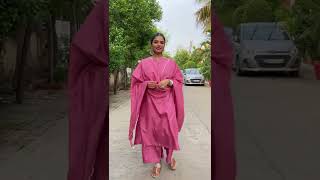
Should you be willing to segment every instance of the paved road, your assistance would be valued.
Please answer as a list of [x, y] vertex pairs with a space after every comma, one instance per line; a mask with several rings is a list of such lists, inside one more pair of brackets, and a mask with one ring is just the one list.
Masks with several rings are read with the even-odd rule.
[[[194, 180], [200, 178], [203, 180], [209, 180], [211, 176], [211, 170], [210, 166], [211, 162], [211, 133], [210, 117], [211, 89], [207, 87], [191, 86], [184, 87], [185, 107], [186, 117], [184, 126], [180, 136], [181, 151], [176, 152], [174, 155], [177, 160], [177, 170], [173, 172], [168, 169], [163, 162], [163, 168], [160, 179], [167, 180]], [[127, 102], [110, 113], [110, 147], [109, 151], [110, 157], [110, 161], [109, 165], [110, 169], [110, 180], [141, 180], [152, 179], [150, 172], [153, 164], [143, 164], [140, 145], [134, 150], [130, 149], [127, 137], [130, 112], [130, 103], [129, 100]]]
[[[320, 180], [320, 158], [319, 154], [320, 150], [320, 112], [320, 82], [315, 80], [298, 78], [289, 78], [284, 76], [264, 75], [266, 76], [233, 77], [232, 86], [234, 101], [235, 112], [238, 167], [238, 180]], [[175, 153], [178, 161], [178, 170], [174, 172], [164, 168], [160, 179], [167, 180], [191, 180], [198, 179], [205, 180], [210, 179], [210, 149], [210, 88], [189, 86], [184, 88], [186, 115], [185, 125], [180, 136], [182, 151]], [[0, 180], [65, 180], [67, 159], [67, 118], [61, 118], [34, 142], [8, 157], [6, 161], [0, 161]], [[149, 175], [151, 166], [142, 164], [140, 148], [132, 150], [128, 147], [127, 134], [129, 111], [129, 100], [128, 93], [122, 93], [114, 100], [119, 103], [111, 106], [110, 119], [110, 180], [117, 180], [152, 179]]]
[[[175, 154], [178, 162], [178, 170], [172, 172], [164, 168], [160, 179], [172, 180], [180, 179], [193, 180], [200, 177], [204, 180], [210, 180], [210, 114], [210, 88], [206, 87], [197, 87], [191, 86], [185, 88], [186, 117], [185, 124], [180, 137], [182, 151]], [[68, 122], [66, 117], [56, 120], [56, 122], [50, 126], [45, 133], [19, 151], [10, 153], [10, 157], [0, 161], [0, 180], [64, 180], [67, 172], [67, 148]], [[127, 137], [129, 118], [129, 95], [128, 91], [121, 91], [118, 95], [111, 98], [110, 103], [110, 160], [109, 164], [110, 168], [110, 180], [135, 180], [152, 179], [149, 174], [150, 166], [142, 164], [141, 155], [139, 148], [134, 150], [130, 149], [128, 144]]]
[[266, 74], [246, 77], [234, 77], [232, 83], [235, 111], [236, 118], [238, 165], [238, 180], [313, 180], [320, 179], [320, 158], [319, 154], [320, 150], [320, 112], [320, 81], [298, 78], [290, 78], [280, 75]]

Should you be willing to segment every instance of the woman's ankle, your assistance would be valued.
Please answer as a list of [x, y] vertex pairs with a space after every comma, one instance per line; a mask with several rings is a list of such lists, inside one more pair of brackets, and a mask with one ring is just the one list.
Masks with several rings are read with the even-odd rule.
[[155, 166], [155, 167], [160, 168], [161, 166], [161, 164], [160, 163], [156, 163]]

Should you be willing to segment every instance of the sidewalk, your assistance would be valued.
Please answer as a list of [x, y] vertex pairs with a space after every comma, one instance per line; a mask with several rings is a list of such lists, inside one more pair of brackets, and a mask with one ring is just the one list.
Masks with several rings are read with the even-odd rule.
[[[177, 171], [172, 171], [167, 168], [165, 163], [162, 163], [163, 167], [161, 173], [160, 179], [165, 180], [194, 180], [196, 179], [207, 180], [211, 179], [211, 135], [207, 128], [202, 121], [206, 120], [210, 121], [210, 112], [195, 112], [196, 108], [193, 107], [199, 105], [195, 98], [188, 98], [189, 92], [186, 92], [185, 96], [186, 100], [185, 105], [185, 110], [186, 114], [185, 123], [181, 133], [179, 137], [180, 141], [181, 150], [174, 153], [174, 156], [177, 161]], [[130, 110], [130, 102], [129, 100], [116, 109], [110, 112], [109, 151], [110, 162], [109, 163], [110, 180], [141, 180], [152, 179], [150, 172], [152, 165], [150, 164], [142, 164], [141, 145], [135, 146], [135, 149], [131, 149], [127, 137], [129, 124]], [[205, 87], [199, 87], [208, 89], [205, 95], [210, 97], [209, 88]], [[207, 119], [198, 119], [204, 115]], [[210, 98], [205, 97], [208, 101], [210, 104]], [[198, 87], [190, 87], [190, 89], [194, 89]], [[192, 100], [195, 104], [190, 103]], [[197, 114], [203, 114], [200, 116]]]
[[[51, 121], [50, 125], [43, 125], [47, 128], [42, 131], [29, 142], [17, 151], [13, 151], [0, 161], [0, 180], [65, 180], [67, 172], [68, 148], [68, 121], [66, 116], [61, 116]], [[209, 180], [211, 173], [211, 157], [210, 132], [208, 129], [210, 122], [210, 111], [204, 112], [201, 113], [193, 111], [202, 107], [189, 103], [196, 100], [192, 98], [186, 99], [186, 116], [185, 123], [180, 138], [181, 151], [174, 153], [177, 160], [178, 169], [173, 172], [169, 170], [164, 166], [163, 167], [160, 179], [167, 180], [180, 180], [178, 179], [191, 180], [201, 178], [201, 180]], [[129, 146], [127, 138], [130, 108], [129, 91], [120, 91], [119, 94], [110, 98], [110, 129], [109, 134], [110, 142], [109, 155], [110, 159], [109, 164], [110, 180], [137, 180], [152, 179], [150, 175], [150, 165], [143, 165], [141, 158], [140, 146], [133, 150]], [[207, 101], [205, 106], [210, 103], [210, 98], [204, 97], [202, 98]], [[210, 91], [208, 87], [199, 87], [203, 90]], [[38, 118], [46, 118], [42, 115], [38, 114]], [[195, 88], [191, 87], [192, 90], [198, 90]], [[209, 122], [203, 122], [204, 119]], [[210, 93], [206, 93], [209, 97]], [[61, 103], [64, 101], [62, 97]]]
[[53, 91], [41, 90], [27, 96], [24, 103], [20, 105], [16, 104], [9, 104], [3, 105], [0, 113], [2, 117], [2, 125], [7, 124], [7, 126], [2, 126], [1, 132], [0, 157], [0, 180], [65, 180], [67, 168], [67, 134], [68, 130], [67, 111], [67, 99], [65, 91]]
[[[67, 98], [65, 93], [61, 92], [56, 92], [52, 94], [47, 94], [47, 91], [38, 91], [37, 94], [29, 95], [24, 104], [20, 105], [12, 104], [3, 105], [0, 113], [3, 118], [2, 123], [8, 122], [9, 126], [2, 130], [0, 152], [0, 180], [66, 180], [68, 157], [68, 129], [67, 108]], [[129, 97], [129, 91], [119, 91], [117, 95], [110, 96], [110, 111], [117, 108], [124, 102], [128, 101]]]
[[41, 136], [56, 123], [56, 120], [65, 117], [67, 113], [67, 99], [65, 90], [36, 90], [38, 91], [25, 92], [25, 96], [23, 104], [18, 104], [14, 103], [14, 95], [7, 96], [5, 101], [3, 100], [0, 104], [0, 115], [1, 119], [0, 124], [0, 162], [9, 158], [17, 152], [21, 150], [37, 139]]

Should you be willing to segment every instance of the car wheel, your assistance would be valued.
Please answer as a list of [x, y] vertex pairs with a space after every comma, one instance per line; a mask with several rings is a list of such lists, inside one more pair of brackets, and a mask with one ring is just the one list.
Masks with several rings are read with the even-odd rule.
[[241, 70], [239, 61], [237, 61], [236, 68], [236, 74], [239, 76], [243, 76], [244, 74], [245, 73]]
[[293, 72], [289, 72], [289, 76], [292, 77], [299, 77], [300, 75], [299, 71], [291, 71]]

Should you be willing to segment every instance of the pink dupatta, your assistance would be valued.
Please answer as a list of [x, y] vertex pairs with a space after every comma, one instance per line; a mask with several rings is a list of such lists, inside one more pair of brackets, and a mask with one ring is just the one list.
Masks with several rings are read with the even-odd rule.
[[71, 45], [68, 78], [69, 110], [69, 159], [68, 180], [103, 180], [107, 179], [108, 167], [108, 149], [107, 138], [108, 124], [107, 120], [108, 116], [108, 99], [107, 95], [108, 89], [108, 34], [107, 18], [108, 10], [106, 0], [100, 0], [86, 19], [84, 23], [74, 37]]
[[212, 17], [212, 26], [213, 34], [212, 43], [213, 41], [212, 49], [211, 64], [212, 80], [212, 111], [211, 109], [212, 117], [212, 143], [213, 150], [212, 159], [213, 157], [212, 166], [212, 176], [214, 180], [236, 180], [236, 164], [235, 141], [235, 134], [232, 99], [230, 87], [232, 54], [231, 47], [227, 38], [224, 32], [223, 27], [218, 20], [218, 19], [215, 13]]
[[[152, 99], [155, 103], [145, 107], [157, 106], [155, 107], [160, 113], [164, 112], [168, 114], [175, 113], [174, 121], [171, 125], [171, 129], [173, 134], [177, 134], [181, 129], [183, 124], [184, 118], [184, 102], [182, 89], [183, 85], [183, 77], [181, 72], [179, 68], [176, 63], [172, 60], [167, 59], [163, 58], [159, 60], [161, 64], [160, 74], [158, 74], [159, 69], [154, 68], [154, 61], [150, 58], [146, 58], [139, 63], [136, 68], [132, 74], [131, 81], [131, 113], [129, 131], [129, 136], [130, 144], [133, 145], [132, 141], [133, 137], [133, 132], [137, 125], [141, 111], [141, 107], [142, 103], [148, 103], [143, 97], [147, 96]], [[147, 90], [147, 83], [150, 81], [155, 81], [159, 82], [164, 79], [169, 79], [173, 80], [174, 84], [172, 88], [168, 88], [161, 92], [161, 90]], [[172, 103], [165, 104], [168, 106], [175, 106], [170, 109], [175, 109], [175, 112], [171, 112], [167, 107], [163, 107], [163, 103], [161, 102], [164, 98], [169, 98], [168, 101], [172, 98]], [[139, 130], [136, 130], [135, 137], [135, 144], [141, 144], [141, 135]], [[174, 146], [178, 148], [177, 139], [172, 142], [166, 143], [170, 146]], [[158, 99], [162, 99], [162, 100], [158, 101]], [[151, 113], [150, 111], [145, 113]], [[142, 127], [144, 126], [142, 123]], [[141, 127], [139, 126], [137, 129]]]

